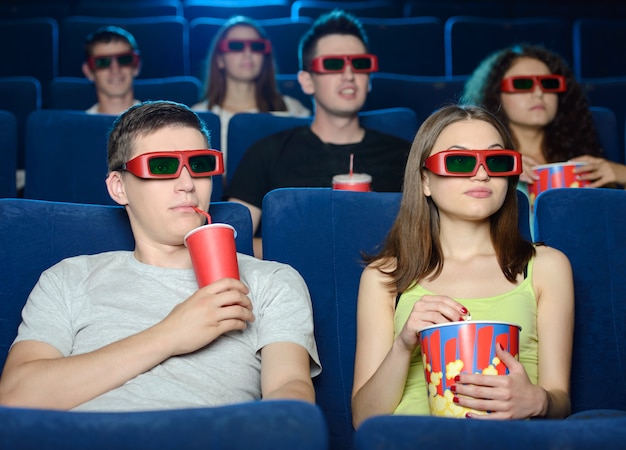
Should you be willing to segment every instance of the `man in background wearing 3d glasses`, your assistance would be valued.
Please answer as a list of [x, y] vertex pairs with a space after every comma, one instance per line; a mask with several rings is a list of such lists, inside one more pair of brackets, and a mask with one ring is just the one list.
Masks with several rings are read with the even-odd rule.
[[85, 61], [82, 66], [82, 70], [85, 76], [94, 83], [98, 102], [85, 111], [91, 114], [108, 114], [117, 115], [139, 102], [134, 96], [133, 81], [139, 74], [141, 66], [140, 54], [135, 39], [128, 31], [116, 26], [107, 26], [98, 29], [94, 33], [87, 37], [84, 47]]
[[[360, 22], [354, 17], [339, 9], [319, 17], [301, 40], [299, 49], [300, 71], [297, 76], [303, 92], [313, 97], [315, 110], [312, 124], [270, 135], [251, 146], [243, 157], [226, 190], [226, 197], [244, 204], [251, 212], [256, 235], [261, 218], [262, 201], [265, 194], [274, 189], [284, 187], [331, 187], [333, 175], [348, 173], [352, 154], [355, 173], [368, 173], [372, 178], [371, 190], [376, 191], [401, 192], [404, 169], [410, 146], [409, 141], [361, 127], [358, 114], [364, 104], [370, 88], [370, 74], [378, 70], [377, 56], [367, 53], [367, 38]], [[260, 237], [255, 239], [255, 256], [262, 256]]]

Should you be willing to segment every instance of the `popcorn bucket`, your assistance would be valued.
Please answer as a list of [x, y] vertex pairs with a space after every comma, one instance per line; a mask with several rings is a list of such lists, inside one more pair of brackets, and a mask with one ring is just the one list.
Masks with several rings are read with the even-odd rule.
[[430, 410], [433, 416], [465, 418], [467, 412], [481, 414], [485, 413], [460, 406], [452, 401], [454, 396], [450, 388], [455, 382], [455, 377], [462, 373], [479, 373], [491, 375], [506, 375], [509, 369], [496, 356], [496, 345], [500, 344], [502, 348], [518, 358], [520, 325], [494, 321], [467, 321], [441, 324], [424, 328], [420, 333], [420, 342]]
[[589, 180], [578, 180], [573, 172], [573, 168], [587, 164], [583, 162], [563, 162], [561, 163], [556, 163], [541, 165], [533, 167], [535, 173], [539, 176], [539, 180], [537, 180], [533, 183], [528, 184], [530, 204], [533, 205], [536, 198], [543, 191], [554, 188], [575, 188], [589, 186]]

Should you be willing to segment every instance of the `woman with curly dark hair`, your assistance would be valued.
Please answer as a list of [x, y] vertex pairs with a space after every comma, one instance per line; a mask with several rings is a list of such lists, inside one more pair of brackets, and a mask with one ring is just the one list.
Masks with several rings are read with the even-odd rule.
[[559, 55], [540, 46], [521, 44], [498, 51], [489, 56], [480, 64], [466, 83], [461, 103], [481, 105], [499, 117], [508, 127], [512, 135], [516, 149], [523, 154], [524, 171], [519, 180], [532, 183], [537, 177], [532, 170], [533, 165], [567, 161], [579, 161], [588, 163], [576, 169], [581, 180], [589, 180], [592, 188], [615, 183], [626, 184], [626, 166], [605, 159], [584, 93], [567, 64]]

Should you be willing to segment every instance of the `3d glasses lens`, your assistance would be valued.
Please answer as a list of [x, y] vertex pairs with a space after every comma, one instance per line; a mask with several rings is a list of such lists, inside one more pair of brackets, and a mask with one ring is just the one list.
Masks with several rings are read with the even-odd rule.
[[156, 175], [171, 175], [176, 173], [178, 169], [179, 163], [179, 159], [172, 157], [154, 157], [149, 159], [148, 163], [149, 169], [151, 174]]
[[325, 58], [323, 61], [323, 68], [328, 71], [339, 71], [343, 70], [345, 64], [345, 60], [342, 58]]
[[352, 64], [352, 65], [355, 70], [368, 70], [372, 68], [372, 60], [369, 58], [354, 58], [351, 60]]
[[534, 84], [534, 79], [532, 78], [518, 78], [513, 80], [513, 87], [517, 90], [529, 90], [533, 88]]

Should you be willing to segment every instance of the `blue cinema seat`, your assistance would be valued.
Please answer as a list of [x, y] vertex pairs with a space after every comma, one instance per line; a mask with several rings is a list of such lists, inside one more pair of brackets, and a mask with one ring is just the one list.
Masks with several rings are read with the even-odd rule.
[[[0, 260], [0, 344], [0, 370], [4, 363], [8, 350], [17, 333], [21, 310], [31, 290], [34, 286], [41, 272], [65, 258], [82, 254], [91, 254], [114, 250], [130, 250], [135, 246], [126, 211], [119, 206], [95, 205], [7, 198], [0, 200], [0, 246], [5, 257]], [[252, 255], [252, 226], [249, 211], [243, 205], [227, 202], [211, 203], [209, 211], [214, 222], [230, 223], [237, 231], [236, 243], [238, 252]]]
[[[107, 171], [107, 142], [108, 134], [116, 117], [112, 115], [91, 115], [80, 111], [50, 110], [43, 109], [34, 112], [28, 117], [26, 131], [26, 185], [24, 191], [24, 198], [45, 200], [114, 205], [114, 201], [109, 196], [105, 183]], [[210, 131], [212, 144], [219, 149], [219, 129], [219, 117], [209, 111], [197, 114], [206, 121]], [[222, 175], [213, 177], [212, 201], [220, 201], [222, 196]]]
[[572, 413], [577, 414], [593, 414], [586, 412], [592, 410], [622, 410], [626, 415], [626, 328], [623, 322], [626, 315], [626, 279], [624, 272], [626, 265], [626, 234], [623, 229], [626, 222], [626, 191], [619, 189], [554, 189], [541, 193], [534, 202], [534, 238], [560, 250], [568, 256], [573, 270], [575, 294], [575, 322], [571, 379]]
[[189, 37], [188, 22], [183, 17], [177, 16], [138, 17], [110, 18], [87, 16], [68, 16], [59, 25], [59, 76], [83, 77], [81, 66], [85, 59], [83, 48], [86, 37], [102, 26], [116, 25], [125, 29], [131, 33], [136, 40], [141, 53], [142, 61], [141, 71], [137, 78], [155, 78], [190, 75], [189, 68]]
[[370, 52], [377, 55], [379, 60], [379, 71], [385, 73], [426, 76], [445, 76], [444, 39], [444, 22], [436, 17], [423, 17], [383, 18], [362, 18], [361, 22], [368, 38]]
[[243, 403], [219, 407], [137, 412], [70, 412], [50, 410], [23, 409], [0, 407], [0, 448], [30, 450], [48, 449], [53, 450], [135, 450], [142, 449], [165, 450], [173, 449], [188, 450], [210, 449], [215, 450], [272, 450], [281, 449], [326, 450], [328, 439], [323, 416], [317, 406], [301, 401], [275, 400]]
[[34, 17], [14, 19], [4, 19], [3, 15], [0, 19], [0, 42], [2, 42], [2, 53], [3, 61], [0, 65], [0, 77], [13, 76], [28, 76], [36, 78], [43, 88], [44, 98], [49, 82], [58, 75], [59, 65], [59, 29], [57, 21], [49, 17]]
[[[230, 181], [247, 149], [258, 140], [269, 135], [292, 128], [310, 124], [313, 119], [312, 117], [292, 117], [278, 116], [267, 113], [240, 113], [233, 116], [229, 122], [228, 135], [227, 180]], [[417, 118], [415, 112], [408, 108], [389, 108], [389, 109], [366, 111], [359, 114], [360, 121], [362, 126], [402, 138], [408, 141], [412, 142], [418, 127]]]
[[[288, 263], [301, 273], [309, 288], [312, 299], [316, 340], [323, 370], [314, 380], [317, 401], [326, 417], [329, 429], [331, 448], [341, 450], [352, 448], [352, 435], [351, 396], [356, 335], [356, 303], [360, 276], [363, 269], [362, 252], [373, 253], [385, 237], [397, 215], [401, 198], [401, 193], [390, 193], [335, 191], [329, 188], [285, 188], [272, 191], [265, 196], [262, 211], [263, 258]], [[518, 192], [520, 230], [526, 238], [530, 238], [530, 227], [528, 217], [528, 203], [524, 194]]]
[[444, 34], [446, 65], [446, 75], [470, 75], [483, 59], [493, 52], [508, 46], [520, 43], [527, 43], [543, 45], [562, 56], [567, 61], [572, 61], [571, 25], [569, 20], [558, 17], [536, 17], [502, 18], [457, 16], [449, 18], [445, 23]]
[[0, 110], [0, 150], [3, 156], [2, 166], [0, 168], [0, 197], [15, 197], [17, 193], [16, 188], [16, 169], [17, 147], [17, 121], [15, 115], [8, 111]]
[[[202, 95], [202, 85], [197, 78], [190, 76], [176, 76], [151, 79], [136, 79], [133, 84], [134, 93], [136, 98], [142, 101], [153, 100], [168, 100], [178, 102], [190, 106], [196, 103]], [[50, 84], [50, 96], [47, 108], [54, 109], [86, 110], [98, 101], [93, 82], [83, 77], [56, 77]]]
[[489, 421], [481, 420], [470, 420], [423, 416], [381, 416], [368, 419], [360, 426], [355, 435], [355, 450], [402, 450], [440, 448], [451, 449], [496, 449], [505, 448], [511, 450], [548, 450], [559, 449], [578, 450], [622, 448], [626, 437], [626, 417], [588, 419], [583, 422], [564, 420]]
[[626, 17], [617, 15], [613, 17], [607, 16], [602, 18], [586, 17], [580, 17], [574, 21], [572, 26], [573, 34], [572, 38], [573, 46], [573, 69], [576, 76], [581, 79], [585, 79], [609, 77], [621, 77], [626, 76], [626, 63], [621, 56], [626, 52]]
[[26, 123], [28, 115], [33, 111], [41, 109], [42, 105], [42, 89], [41, 84], [38, 79], [28, 76], [15, 76], [13, 77], [0, 77], [0, 109], [12, 112], [15, 116], [17, 121], [17, 165], [18, 169], [24, 169], [24, 162]]

